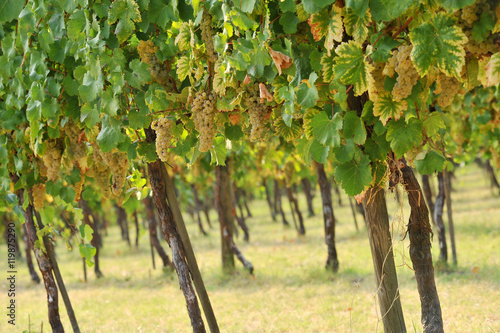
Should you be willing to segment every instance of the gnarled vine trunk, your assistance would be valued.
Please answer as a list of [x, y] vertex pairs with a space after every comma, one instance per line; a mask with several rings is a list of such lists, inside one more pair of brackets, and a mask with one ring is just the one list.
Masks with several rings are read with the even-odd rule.
[[[154, 210], [154, 205], [152, 200], [150, 196], [148, 196], [143, 199], [144, 207], [145, 205], [146, 216], [148, 223], [148, 227], [150, 239], [151, 244], [158, 253], [162, 260], [163, 267], [171, 266], [171, 262], [167, 254], [161, 245], [158, 238], [157, 229], [157, 223], [156, 216]], [[152, 255], [154, 257], [154, 251]]]
[[235, 244], [233, 238], [234, 227], [232, 193], [230, 176], [227, 166], [219, 165], [215, 167], [216, 174], [215, 197], [215, 203], [219, 218], [221, 237], [222, 261], [224, 270], [231, 271], [235, 268], [234, 255], [241, 261], [245, 268], [249, 270], [252, 275], [253, 271], [253, 266], [242, 254]]
[[315, 164], [317, 173], [318, 181], [320, 188], [323, 206], [324, 227], [325, 233], [325, 241], [328, 251], [328, 255], [326, 263], [326, 268], [331, 270], [337, 273], [339, 265], [335, 243], [335, 219], [333, 209], [331, 187], [324, 169], [324, 165], [315, 161]]
[[128, 221], [127, 214], [124, 208], [120, 206], [116, 205], [115, 205], [117, 213], [117, 222], [120, 228], [121, 232], [122, 240], [126, 241], [129, 247], [131, 246], [130, 238], [129, 234]]
[[431, 250], [431, 235], [432, 231], [429, 221], [429, 213], [419, 184], [411, 168], [406, 165], [402, 168], [403, 184], [407, 192], [411, 211], [408, 226], [408, 230], [410, 241], [410, 256], [412, 261], [419, 292], [421, 304], [421, 320], [423, 327], [425, 333], [439, 333], [444, 332], [440, 303], [435, 284]]
[[299, 207], [297, 199], [294, 197], [291, 186], [285, 186], [287, 195], [291, 205], [292, 213], [293, 215], [293, 209], [297, 215], [298, 221], [298, 225], [296, 225], [297, 232], [301, 235], [305, 235], [306, 231], [305, 230], [303, 218], [300, 210]]
[[282, 221], [285, 226], [289, 226], [290, 225], [286, 218], [284, 211], [282, 206], [281, 193], [278, 181], [277, 179], [274, 179], [274, 186], [275, 206], [275, 210], [280, 213], [281, 217], [282, 217]]
[[366, 192], [363, 203], [370, 245], [375, 272], [376, 280], [378, 288], [377, 292], [382, 319], [384, 326], [384, 332], [389, 333], [406, 332], [405, 322], [403, 315], [394, 258], [392, 246], [392, 240], [390, 232], [388, 215], [384, 189], [378, 186], [372, 186]]
[[193, 194], [195, 208], [195, 212], [197, 216], [197, 221], [200, 231], [204, 236], [208, 235], [204, 228], [202, 224], [200, 213], [201, 209], [202, 211], [201, 203], [199, 198], [197, 189], [195, 184], [191, 184], [191, 187]]
[[447, 263], [447, 245], [445, 231], [445, 226], [443, 220], [443, 210], [445, 202], [445, 186], [443, 174], [442, 172], [438, 172], [438, 194], [436, 200], [434, 211], [434, 216], [438, 233], [439, 248], [440, 250], [439, 259]]
[[276, 215], [275, 206], [272, 201], [272, 198], [270, 192], [269, 187], [267, 183], [267, 179], [263, 179], [263, 185], [265, 189], [266, 199], [267, 202], [270, 210], [271, 216], [273, 221], [276, 222]]
[[311, 182], [309, 178], [305, 177], [301, 179], [301, 182], [303, 190], [303, 191], [306, 197], [307, 207], [308, 205], [308, 213], [310, 217], [315, 215], [313, 207], [313, 195]]
[[23, 240], [26, 246], [25, 251], [26, 260], [31, 279], [34, 282], [38, 284], [41, 280], [34, 268], [31, 252], [32, 249], [28, 234], [27, 225], [25, 222], [22, 226], [23, 232]]
[[92, 229], [94, 231], [92, 241], [91, 239], [91, 244], [96, 250], [94, 257], [94, 270], [97, 277], [98, 278], [102, 277], [103, 275], [100, 269], [99, 261], [100, 247], [100, 236], [99, 232], [98, 227], [95, 223], [91, 221], [90, 217], [92, 213], [88, 205], [87, 201], [82, 198], [80, 200], [80, 204], [82, 208], [83, 216], [83, 220], [84, 224], [89, 225]]

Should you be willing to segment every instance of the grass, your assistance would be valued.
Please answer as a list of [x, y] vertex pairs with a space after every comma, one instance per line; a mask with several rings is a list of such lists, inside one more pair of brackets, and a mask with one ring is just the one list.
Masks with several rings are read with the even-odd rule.
[[[293, 228], [285, 228], [279, 223], [272, 223], [265, 201], [256, 200], [250, 205], [254, 217], [248, 220], [251, 238], [249, 243], [244, 243], [240, 237], [236, 241], [245, 256], [255, 266], [255, 276], [249, 276], [238, 261], [236, 273], [229, 276], [222, 274], [220, 259], [220, 237], [217, 229], [210, 230], [208, 238], [202, 236], [193, 221], [186, 218], [201, 270], [222, 332], [384, 332], [376, 300], [376, 287], [366, 229], [359, 214], [360, 231], [356, 232], [346, 195], [342, 196], [343, 206], [339, 207], [335, 199], [335, 213], [337, 220], [337, 248], [340, 264], [340, 271], [334, 275], [325, 270], [326, 248], [324, 244], [320, 194], [318, 189], [314, 201], [316, 216], [305, 220], [307, 235], [299, 238]], [[98, 281], [90, 268], [88, 283], [82, 283], [82, 264], [77, 251], [68, 252], [62, 243], [57, 246], [58, 259], [82, 332], [187, 332], [191, 330], [183, 297], [178, 285], [175, 273], [152, 269], [147, 232], [142, 234], [139, 248], [130, 248], [120, 239], [117, 227], [112, 227], [104, 241], [101, 258], [101, 268], [105, 276]], [[458, 267], [436, 265], [436, 282], [443, 312], [445, 332], [500, 332], [500, 222], [500, 197], [492, 195], [483, 172], [473, 167], [467, 167], [456, 171], [455, 191], [452, 193], [458, 258]], [[408, 252], [409, 241], [403, 237], [409, 213], [406, 203], [398, 204], [393, 193], [387, 197], [392, 224], [396, 262], [405, 321], [409, 332], [421, 332], [419, 296]], [[17, 324], [14, 329], [7, 325], [5, 317], [0, 322], [0, 332], [22, 332], [29, 329], [33, 332], [51, 331], [47, 319], [46, 296], [43, 285], [35, 285], [30, 282], [24, 259], [19, 261], [17, 279]], [[62, 321], [67, 331], [72, 330], [60, 297]], [[6, 304], [6, 281], [1, 279], [2, 307]], [[438, 257], [437, 235], [433, 241], [433, 259]], [[300, 204], [305, 216], [305, 199], [300, 196]], [[0, 257], [5, 258], [5, 245], [1, 245]], [[217, 221], [214, 212], [211, 221]], [[158, 255], [155, 262], [160, 265]]]

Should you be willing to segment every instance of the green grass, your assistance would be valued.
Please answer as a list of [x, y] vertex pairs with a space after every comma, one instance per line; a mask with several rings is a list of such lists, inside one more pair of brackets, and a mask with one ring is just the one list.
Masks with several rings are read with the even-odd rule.
[[[341, 268], [336, 275], [325, 271], [326, 247], [324, 243], [319, 188], [314, 201], [316, 216], [305, 220], [307, 233], [306, 237], [298, 237], [295, 230], [271, 221], [266, 203], [262, 201], [252, 201], [251, 208], [254, 217], [248, 220], [252, 240], [247, 244], [240, 239], [235, 240], [245, 256], [255, 266], [255, 277], [247, 275], [238, 261], [235, 274], [228, 276], [222, 275], [220, 260], [220, 237], [217, 229], [209, 230], [209, 237], [202, 237], [193, 221], [186, 217], [198, 261], [222, 332], [384, 332], [375, 296], [376, 288], [366, 229], [359, 214], [360, 233], [356, 232], [346, 195], [342, 197], [343, 207], [334, 206], [337, 222], [337, 247]], [[129, 248], [119, 237], [117, 227], [112, 227], [104, 241], [101, 259], [101, 265], [105, 278], [97, 280], [89, 268], [89, 282], [82, 283], [82, 264], [77, 251], [68, 252], [62, 243], [57, 246], [58, 259], [82, 332], [190, 332], [190, 325], [184, 301], [174, 273], [152, 269], [147, 232], [141, 236], [139, 249]], [[436, 282], [441, 302], [445, 332], [500, 332], [500, 198], [492, 195], [483, 173], [474, 167], [457, 170], [453, 196], [455, 227], [459, 267], [441, 267], [436, 273]], [[421, 332], [419, 296], [408, 253], [409, 240], [403, 238], [409, 212], [406, 202], [399, 206], [393, 194], [388, 194], [388, 204], [394, 238], [394, 245], [403, 310], [408, 332]], [[0, 332], [21, 332], [31, 327], [31, 332], [39, 332], [42, 324], [45, 332], [51, 331], [47, 320], [46, 295], [43, 286], [30, 283], [25, 263], [21, 259], [18, 263], [17, 324], [15, 329], [7, 325], [5, 317], [0, 322]], [[72, 330], [60, 297], [62, 321], [67, 331]], [[433, 241], [433, 258], [438, 256], [437, 235]], [[306, 217], [305, 199], [301, 197], [300, 205]], [[6, 282], [3, 278], [0, 283], [2, 290], [7, 290]], [[1, 245], [1, 257], [5, 259], [5, 245]], [[2, 308], [6, 302], [5, 291], [2, 291]], [[473, 273], [474, 266], [479, 268], [477, 274]], [[214, 212], [211, 221], [217, 221]]]

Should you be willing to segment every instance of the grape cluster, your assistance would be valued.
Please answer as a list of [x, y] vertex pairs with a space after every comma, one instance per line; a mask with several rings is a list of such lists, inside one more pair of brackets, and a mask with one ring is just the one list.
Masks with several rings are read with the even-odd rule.
[[201, 23], [200, 28], [201, 26], [201, 37], [205, 44], [206, 51], [208, 56], [208, 61], [214, 64], [217, 60], [217, 56], [215, 52], [213, 41], [213, 32], [211, 28], [211, 16], [205, 8], [203, 11]]
[[475, 55], [483, 55], [496, 52], [498, 48], [495, 44], [495, 40], [498, 36], [498, 34], [490, 35], [483, 41], [479, 42], [474, 39], [472, 35], [472, 30], [475, 24], [479, 21], [482, 14], [486, 13], [496, 18], [496, 14], [492, 10], [492, 5], [486, 0], [478, 0], [473, 4], [453, 13], [457, 19], [457, 25], [461, 27], [468, 40], [465, 46], [465, 50]]
[[168, 159], [168, 149], [170, 145], [172, 137], [172, 128], [174, 124], [173, 120], [169, 119], [165, 117], [162, 117], [152, 122], [151, 126], [154, 131], [155, 129], [156, 135], [156, 150], [157, 154], [161, 161], [166, 162]]
[[54, 182], [58, 180], [60, 167], [61, 166], [62, 150], [61, 143], [57, 140], [46, 140], [47, 150], [43, 156], [42, 159], [47, 169], [47, 176], [48, 180], [50, 180]]
[[97, 144], [94, 146], [93, 155], [92, 159], [94, 163], [91, 168], [87, 174], [95, 179], [97, 184], [101, 190], [102, 196], [104, 199], [108, 199], [111, 195], [111, 191], [109, 183], [110, 169], [104, 162], [103, 158], [103, 154]]
[[115, 147], [112, 151], [107, 152], [102, 155], [104, 161], [109, 167], [110, 171], [112, 175], [112, 192], [115, 196], [119, 196], [122, 192], [122, 189], [126, 179], [128, 167], [128, 162], [127, 153], [118, 151]]
[[45, 198], [46, 193], [45, 188], [45, 184], [38, 184], [33, 186], [32, 190], [33, 202], [34, 208], [39, 212], [42, 208], [43, 209]]
[[383, 73], [386, 64], [377, 62], [373, 64], [373, 70], [372, 68], [371, 73], [373, 80], [373, 87], [371, 87], [370, 93], [370, 99], [375, 99], [371, 95], [377, 95], [382, 92], [384, 91], [384, 85], [385, 77]]
[[419, 146], [417, 147], [413, 147], [412, 149], [405, 153], [405, 157], [407, 162], [409, 166], [414, 167], [415, 167], [414, 162], [418, 155], [420, 155], [423, 151], [423, 146]]
[[212, 143], [216, 133], [215, 119], [216, 109], [216, 102], [214, 94], [201, 91], [195, 94], [192, 105], [192, 110], [194, 125], [200, 136], [199, 137], [200, 142], [199, 151], [206, 152], [213, 147]]
[[445, 107], [451, 104], [454, 98], [459, 91], [463, 84], [455, 78], [441, 75], [437, 81], [437, 87], [434, 93], [439, 95], [437, 99], [438, 106]]
[[142, 62], [148, 64], [151, 75], [155, 82], [159, 84], [164, 87], [165, 91], [169, 92], [174, 90], [173, 84], [170, 79], [168, 68], [165, 63], [159, 61], [156, 55], [158, 48], [151, 40], [146, 41], [139, 41], [137, 48], [140, 57]]
[[306, 20], [306, 22], [305, 22], [300, 23], [297, 27], [297, 31], [294, 36], [295, 36], [296, 42], [297, 44], [304, 43], [308, 43], [309, 41], [309, 35], [310, 27]]
[[80, 180], [75, 184], [74, 183], [73, 188], [75, 191], [75, 201], [79, 201], [81, 197], [81, 195], [83, 188], [85, 178], [86, 177], [82, 175]]
[[269, 118], [267, 117], [268, 113], [268, 107], [261, 101], [260, 96], [260, 92], [258, 83], [247, 86], [245, 95], [244, 96], [244, 103], [247, 108], [249, 116], [250, 123], [252, 126], [250, 134], [250, 141], [258, 141], [262, 139], [262, 135]]
[[419, 76], [417, 71], [413, 65], [410, 56], [413, 46], [411, 45], [400, 45], [397, 50], [393, 52], [393, 58], [396, 58], [395, 70], [398, 74], [397, 81], [392, 90], [392, 95], [395, 101], [399, 101], [407, 97], [411, 94], [413, 86], [418, 82]]
[[80, 140], [80, 135], [83, 131], [75, 125], [73, 121], [68, 122], [63, 129], [64, 133], [69, 140], [69, 148], [72, 154], [73, 159], [77, 164], [81, 171], [85, 171], [87, 168], [87, 153], [88, 151], [86, 143]]

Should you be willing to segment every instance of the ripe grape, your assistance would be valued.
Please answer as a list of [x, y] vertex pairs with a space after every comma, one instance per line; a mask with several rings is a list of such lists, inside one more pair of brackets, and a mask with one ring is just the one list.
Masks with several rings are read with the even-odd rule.
[[250, 134], [250, 141], [257, 141], [261, 140], [264, 130], [269, 118], [267, 117], [268, 113], [268, 107], [261, 101], [259, 87], [258, 83], [248, 86], [246, 92], [244, 96], [244, 103], [247, 108], [249, 116], [250, 123], [252, 126]]
[[201, 25], [200, 23], [201, 33], [201, 37], [205, 44], [205, 48], [207, 53], [209, 62], [214, 63], [217, 61], [217, 56], [215, 53], [213, 41], [213, 32], [211, 28], [211, 20], [212, 20], [210, 15], [206, 9], [203, 10]]
[[417, 71], [413, 65], [410, 56], [413, 46], [411, 45], [402, 45], [398, 47], [398, 52], [392, 56], [396, 58], [395, 70], [398, 74], [397, 81], [393, 88], [392, 93], [393, 97], [395, 101], [399, 101], [407, 97], [411, 94], [413, 86], [418, 82], [419, 76]]
[[194, 125], [200, 136], [199, 137], [200, 142], [199, 151], [206, 152], [213, 147], [212, 143], [216, 133], [215, 119], [216, 109], [216, 103], [214, 94], [201, 91], [196, 93], [191, 107]]
[[437, 87], [434, 92], [435, 94], [439, 94], [437, 101], [438, 105], [444, 108], [445, 107], [451, 104], [454, 98], [457, 94], [462, 86], [462, 83], [453, 77], [449, 77], [441, 74], [437, 81]]
[[45, 198], [46, 193], [45, 188], [45, 184], [38, 184], [33, 186], [32, 191], [33, 201], [33, 205], [36, 210], [39, 211], [43, 209]]
[[46, 140], [47, 150], [43, 156], [42, 159], [47, 169], [47, 176], [48, 180], [50, 180], [54, 182], [58, 180], [59, 176], [59, 172], [61, 164], [62, 152], [61, 143], [57, 140], [50, 139], [52, 140]]
[[111, 191], [109, 182], [110, 172], [110, 168], [104, 162], [103, 158], [103, 154], [101, 150], [96, 143], [93, 148], [94, 148], [93, 153], [93, 157], [92, 159], [94, 163], [91, 168], [87, 174], [95, 179], [97, 184], [101, 190], [102, 196], [104, 199], [108, 199], [111, 195]]
[[152, 122], [151, 128], [156, 131], [156, 150], [157, 154], [161, 161], [166, 162], [168, 159], [168, 149], [170, 145], [172, 137], [172, 128], [174, 124], [173, 120], [169, 119], [165, 117], [162, 117]]
[[104, 161], [109, 167], [110, 171], [112, 175], [112, 193], [116, 196], [120, 196], [124, 184], [126, 179], [128, 167], [128, 162], [127, 153], [118, 151], [115, 147], [112, 151], [107, 152], [102, 155]]
[[155, 82], [161, 85], [167, 92], [171, 92], [175, 90], [169, 74], [168, 68], [165, 63], [159, 61], [156, 55], [158, 48], [151, 40], [146, 41], [139, 41], [137, 48], [140, 57], [142, 62], [148, 64], [151, 75]]
[[63, 129], [64, 134], [68, 137], [69, 141], [69, 148], [73, 159], [77, 164], [81, 171], [86, 171], [88, 163], [87, 162], [87, 155], [88, 151], [86, 143], [80, 140], [80, 135], [83, 131], [75, 125], [73, 121], [69, 121]]

